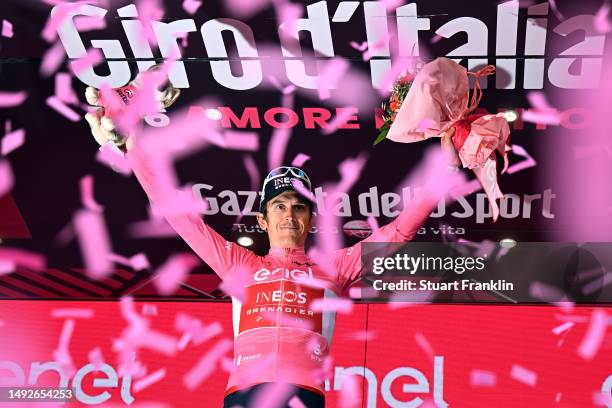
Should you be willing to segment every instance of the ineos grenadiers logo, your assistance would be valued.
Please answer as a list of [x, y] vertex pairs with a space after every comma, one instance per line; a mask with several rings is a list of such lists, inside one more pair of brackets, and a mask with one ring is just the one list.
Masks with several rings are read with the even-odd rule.
[[262, 268], [256, 272], [253, 277], [255, 281], [263, 281], [271, 279], [283, 279], [302, 280], [313, 279], [313, 273], [311, 268], [305, 271], [299, 269], [295, 269], [291, 270], [287, 268], [278, 268], [271, 270], [266, 268]]

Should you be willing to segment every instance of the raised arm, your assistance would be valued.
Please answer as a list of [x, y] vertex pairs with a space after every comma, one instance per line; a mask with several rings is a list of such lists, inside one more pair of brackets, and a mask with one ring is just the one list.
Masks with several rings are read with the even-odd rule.
[[[207, 263], [221, 279], [226, 279], [249, 257], [255, 256], [253, 253], [225, 239], [204, 222], [198, 214], [187, 213], [175, 215], [163, 215], [171, 226], [203, 261]], [[150, 158], [146, 154], [144, 150], [134, 144], [129, 138], [124, 148], [133, 170], [139, 182], [150, 200], [154, 206], [162, 204], [165, 198], [163, 193], [164, 189], [160, 182], [162, 175], [156, 174]], [[104, 107], [96, 112], [87, 114], [85, 118], [90, 125], [94, 137], [100, 145], [115, 141], [117, 136], [110, 133], [107, 125], [110, 120], [104, 116]], [[88, 101], [92, 102], [91, 98], [92, 88], [88, 88]]]
[[369, 242], [407, 242], [412, 240], [420, 228], [426, 221], [433, 210], [446, 193], [445, 188], [449, 187], [461, 179], [454, 174], [459, 161], [452, 146], [451, 138], [454, 132], [453, 127], [442, 135], [442, 148], [444, 156], [443, 160], [435, 160], [427, 166], [426, 183], [421, 199], [415, 199], [405, 206], [398, 216], [392, 221], [376, 230], [368, 237], [352, 246], [335, 251], [333, 261], [338, 273], [338, 285], [343, 290], [359, 279], [363, 266], [361, 262], [362, 244]]

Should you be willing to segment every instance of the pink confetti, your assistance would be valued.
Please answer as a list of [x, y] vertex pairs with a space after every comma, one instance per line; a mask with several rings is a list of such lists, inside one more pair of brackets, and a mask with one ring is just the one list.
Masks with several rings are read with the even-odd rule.
[[291, 163], [291, 166], [299, 167], [301, 168], [305, 163], [306, 162], [312, 158], [310, 156], [303, 153], [298, 153], [295, 157]]
[[353, 303], [350, 299], [340, 298], [321, 298], [317, 299], [314, 299], [311, 304], [310, 310], [314, 312], [325, 312], [332, 311], [337, 312], [343, 314], [350, 314], [353, 309]]
[[55, 10], [55, 12], [49, 16], [41, 35], [43, 39], [50, 43], [56, 39], [58, 27], [63, 24], [66, 19], [70, 17], [71, 14], [79, 14], [78, 8], [82, 5], [81, 4], [75, 3], [60, 3]]
[[80, 186], [81, 202], [84, 208], [90, 211], [95, 212], [103, 212], [104, 207], [97, 203], [94, 197], [93, 175], [85, 175], [80, 180]]
[[199, 264], [199, 258], [190, 253], [182, 253], [170, 256], [170, 258], [164, 262], [155, 273], [155, 278], [154, 283], [158, 291], [161, 295], [168, 296], [174, 293], [178, 288], [187, 278], [191, 269], [192, 269]]
[[332, 88], [336, 88], [337, 83], [343, 76], [349, 67], [349, 63], [345, 59], [336, 57], [327, 63], [320, 73], [317, 82], [317, 87], [320, 100], [327, 100], [331, 97], [330, 91]]
[[537, 165], [537, 163], [533, 157], [521, 146], [513, 143], [512, 148], [512, 153], [513, 153], [526, 159], [507, 168], [507, 174], [513, 174], [526, 169], [533, 167]]
[[356, 375], [346, 375], [342, 379], [340, 394], [339, 406], [342, 408], [354, 408], [362, 406], [361, 391], [359, 385], [359, 381]]
[[226, 149], [233, 150], [256, 151], [259, 149], [259, 141], [258, 134], [254, 132], [241, 132], [228, 130], [224, 132], [224, 137], [222, 146]]
[[49, 106], [68, 119], [73, 122], [77, 122], [81, 120], [80, 115], [63, 103], [60, 99], [55, 96], [49, 96], [46, 101], [47, 105]]
[[96, 347], [89, 352], [88, 355], [89, 362], [93, 365], [95, 370], [99, 370], [104, 362], [103, 356], [100, 347]]
[[78, 32], [84, 32], [96, 30], [100, 30], [106, 28], [106, 20], [103, 18], [99, 18], [88, 16], [84, 16], [76, 16], [73, 21]]
[[307, 408], [301, 400], [297, 395], [295, 395], [289, 400], [288, 404], [289, 408]]
[[183, 0], [182, 4], [183, 8], [188, 14], [193, 15], [194, 15], [202, 4], [201, 1], [197, 0]]
[[356, 287], [351, 287], [349, 290], [349, 297], [352, 299], [361, 299], [362, 297], [362, 288]]
[[574, 326], [574, 323], [572, 322], [566, 322], [552, 329], [552, 332], [556, 335], [558, 335], [570, 329]]
[[132, 170], [131, 165], [129, 161], [123, 154], [119, 148], [117, 148], [114, 144], [109, 142], [101, 146], [96, 156], [97, 161], [122, 174], [128, 176], [132, 174]]
[[0, 92], [0, 107], [13, 107], [21, 105], [24, 102], [28, 95], [24, 90], [19, 92]]
[[94, 67], [103, 61], [103, 54], [99, 48], [90, 48], [85, 56], [73, 61], [71, 61], [70, 65], [72, 72], [76, 75], [86, 69], [92, 67]]
[[69, 377], [72, 377], [76, 371], [74, 367], [72, 358], [70, 355], [68, 347], [72, 336], [74, 331], [75, 321], [71, 319], [66, 319], [64, 323], [60, 337], [59, 342], [58, 348], [53, 351], [53, 357], [56, 362], [65, 370]]
[[612, 406], [612, 397], [611, 393], [605, 394], [601, 391], [595, 391], [593, 394], [593, 403], [596, 405], [600, 405], [608, 408]]
[[514, 364], [511, 369], [510, 377], [518, 381], [531, 387], [535, 387], [537, 382], [537, 374], [530, 370], [519, 365]]
[[539, 281], [535, 281], [530, 284], [529, 290], [529, 295], [537, 299], [547, 302], [561, 301], [561, 300], [565, 299], [565, 294], [561, 290], [549, 285]]
[[594, 29], [600, 33], [607, 33], [611, 31], [612, 27], [609, 20], [609, 16], [610, 6], [608, 3], [604, 3], [597, 12], [593, 21]]
[[592, 313], [588, 330], [577, 350], [579, 356], [586, 360], [592, 360], [598, 352], [605, 337], [608, 323], [607, 313], [603, 309], [597, 308]]
[[154, 304], [145, 303], [142, 307], [142, 311], [141, 312], [143, 316], [157, 316], [158, 314], [158, 310], [156, 305]]
[[[274, 129], [268, 148], [268, 166], [270, 170], [278, 167], [283, 164], [287, 146], [291, 137], [291, 129], [284, 127]], [[294, 94], [287, 94], [282, 96], [282, 106], [293, 111], [294, 103]]]
[[236, 270], [234, 274], [223, 280], [223, 282], [219, 285], [219, 289], [228, 295], [234, 297], [240, 301], [240, 302], [244, 302], [246, 299], [246, 295], [245, 288], [250, 282], [250, 274], [245, 268], [241, 268]]
[[55, 74], [55, 94], [62, 102], [72, 104], [78, 104], [79, 101], [73, 89], [71, 84], [72, 78], [70, 74], [62, 72]]
[[16, 267], [15, 263], [9, 260], [6, 260], [0, 259], [0, 276], [7, 275], [15, 272], [16, 268]]
[[5, 135], [2, 140], [1, 145], [1, 152], [2, 156], [6, 156], [24, 144], [25, 138], [25, 129], [19, 129]]
[[431, 345], [423, 333], [419, 332], [415, 332], [415, 340], [418, 346], [432, 359], [433, 359], [435, 353], [432, 348]]
[[109, 258], [108, 254], [112, 253], [110, 241], [102, 213], [85, 210], [79, 210], [74, 215], [73, 220], [75, 231], [78, 237], [82, 255], [85, 262], [87, 275], [96, 280], [105, 278], [112, 273], [112, 263]]
[[282, 382], [278, 382], [270, 383], [266, 383], [263, 385], [254, 393], [252, 402], [250, 406], [257, 407], [280, 408], [285, 405], [285, 401], [289, 398], [290, 394], [294, 389], [294, 385]]
[[145, 253], [139, 253], [129, 258], [115, 254], [109, 254], [109, 259], [115, 263], [131, 267], [134, 271], [139, 271], [150, 268], [150, 264], [147, 257]]
[[549, 3], [553, 12], [559, 20], [564, 20], [564, 17], [562, 13], [560, 12], [556, 3], [556, 0], [549, 0]]
[[80, 318], [89, 319], [94, 317], [95, 313], [93, 309], [81, 308], [55, 308], [51, 310], [51, 318]]
[[184, 313], [179, 313], [176, 318], [175, 323], [175, 327], [185, 334], [179, 343], [179, 349], [181, 350], [185, 348], [189, 342], [193, 341], [194, 345], [198, 345], [205, 342], [223, 332], [223, 328], [219, 322], [214, 322], [210, 325], [206, 326], [198, 319], [192, 317]]
[[377, 332], [370, 330], [358, 330], [360, 331], [356, 331], [346, 334], [345, 338], [349, 340], [366, 342], [369, 341], [374, 341], [379, 337]]
[[56, 41], [53, 46], [48, 49], [43, 55], [40, 70], [40, 72], [43, 77], [47, 77], [58, 70], [61, 65], [64, 61], [66, 55], [64, 47], [60, 41]]
[[326, 128], [322, 129], [322, 133], [326, 135], [332, 134], [332, 133], [336, 132], [339, 127], [347, 124], [351, 117], [357, 114], [356, 109], [346, 108], [341, 110], [328, 125]]
[[7, 20], [3, 20], [2, 23], [2, 34], [1, 34], [3, 37], [12, 38], [14, 34], [13, 31], [13, 27], [12, 23]]
[[367, 48], [367, 41], [361, 42], [363, 43], [359, 43], [352, 41], [351, 40], [350, 45], [351, 47], [357, 50], [362, 52], [366, 50]]
[[161, 6], [159, 0], [137, 0], [136, 4], [138, 11], [139, 19], [142, 24], [143, 29], [142, 31], [147, 41], [152, 44], [157, 44], [157, 38], [153, 29], [153, 22], [162, 20], [164, 16], [164, 10]]
[[542, 112], [535, 110], [531, 109], [527, 109], [522, 112], [521, 116], [521, 120], [525, 122], [533, 123], [541, 125], [560, 125], [561, 122], [560, 113], [556, 111], [552, 112]]
[[145, 238], [176, 237], [177, 235], [176, 231], [163, 219], [155, 219], [151, 221], [143, 221], [131, 223], [128, 229], [128, 235], [133, 238]]
[[431, 44], [435, 44], [437, 43], [445, 37], [443, 37], [437, 34], [436, 34], [431, 38], [430, 42]]
[[0, 249], [0, 260], [4, 261], [8, 261], [12, 264], [21, 266], [25, 268], [36, 270], [44, 270], [46, 267], [46, 261], [45, 257], [37, 253], [17, 248], [2, 246]]
[[497, 378], [495, 373], [490, 371], [476, 369], [472, 369], [470, 375], [471, 381], [471, 385], [478, 387], [495, 387], [496, 385]]
[[157, 370], [149, 375], [139, 380], [134, 382], [133, 391], [137, 393], [157, 382], [161, 381], [166, 375], [166, 368], [162, 368]]
[[227, 352], [231, 351], [233, 344], [229, 339], [221, 339], [203, 356], [200, 359], [195, 366], [188, 371], [183, 378], [183, 383], [187, 389], [193, 391], [213, 373], [216, 369], [217, 363]]

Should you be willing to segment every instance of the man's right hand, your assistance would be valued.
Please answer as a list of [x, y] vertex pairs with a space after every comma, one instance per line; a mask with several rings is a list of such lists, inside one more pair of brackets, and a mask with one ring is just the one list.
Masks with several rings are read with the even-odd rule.
[[86, 99], [89, 104], [94, 106], [98, 106], [98, 109], [94, 112], [90, 112], [85, 115], [86, 120], [90, 126], [92, 135], [98, 144], [102, 145], [111, 142], [120, 147], [123, 146], [128, 150], [133, 146], [133, 140], [129, 137], [124, 138], [117, 133], [116, 128], [112, 120], [107, 116], [105, 116], [105, 108], [99, 104], [99, 90], [92, 87], [87, 87], [85, 94]]

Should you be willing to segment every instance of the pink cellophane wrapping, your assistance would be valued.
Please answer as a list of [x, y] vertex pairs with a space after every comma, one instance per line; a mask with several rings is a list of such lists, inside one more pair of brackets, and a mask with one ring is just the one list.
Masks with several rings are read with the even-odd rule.
[[[456, 121], [463, 119], [476, 108], [479, 98], [470, 106], [468, 73], [479, 78], [482, 72], [470, 73], [463, 67], [448, 58], [438, 58], [422, 67], [416, 76], [405, 99], [402, 104], [390, 129], [387, 138], [396, 142], [409, 143], [421, 141], [433, 137], [438, 137], [445, 131], [454, 125]], [[508, 164], [507, 152], [510, 151], [509, 140], [509, 126], [503, 114], [485, 115], [471, 121], [469, 134], [457, 152], [464, 168], [472, 169], [480, 182], [490, 201], [494, 220], [498, 219], [499, 209], [496, 200], [503, 198], [497, 180], [496, 151], [504, 158], [502, 173], [506, 171]], [[427, 123], [427, 127], [423, 128], [423, 123]]]

